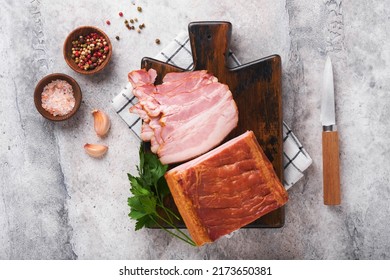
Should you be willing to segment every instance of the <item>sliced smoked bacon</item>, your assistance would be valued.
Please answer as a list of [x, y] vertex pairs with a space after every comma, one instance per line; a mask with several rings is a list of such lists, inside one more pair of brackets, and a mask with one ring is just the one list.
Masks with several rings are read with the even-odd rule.
[[168, 184], [179, 211], [193, 239], [198, 246], [211, 242], [244, 226], [254, 221], [260, 217], [284, 205], [288, 199], [287, 193], [274, 171], [273, 167], [259, 145], [252, 131], [248, 131], [201, 156], [169, 170], [165, 175]]
[[141, 69], [129, 73], [128, 77], [133, 87], [133, 93], [140, 102], [131, 108], [130, 112], [138, 114], [143, 120], [141, 136], [142, 140], [151, 142], [151, 150], [159, 156], [161, 162], [165, 164], [181, 162], [191, 159], [208, 151], [215, 147], [236, 127], [238, 120], [238, 110], [228, 86], [218, 82], [217, 78], [203, 70], [199, 71], [176, 73], [170, 73], [165, 76], [161, 85], [154, 86], [154, 82], [157, 75], [154, 69], [147, 70]]

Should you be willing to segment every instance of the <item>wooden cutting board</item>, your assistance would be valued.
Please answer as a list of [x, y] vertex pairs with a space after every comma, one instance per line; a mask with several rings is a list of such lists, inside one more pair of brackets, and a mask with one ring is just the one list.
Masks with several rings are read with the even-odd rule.
[[[194, 22], [189, 24], [189, 33], [194, 63], [193, 70], [207, 70], [216, 76], [220, 82], [228, 85], [238, 106], [239, 116], [238, 126], [226, 137], [225, 142], [243, 133], [248, 130], [252, 130], [256, 136], [259, 143], [267, 156], [272, 163], [278, 177], [283, 181], [283, 160], [282, 117], [281, 82], [281, 59], [277, 54], [245, 64], [235, 68], [228, 68], [227, 63], [232, 27], [230, 22]], [[159, 73], [155, 84], [160, 84], [164, 76], [170, 72], [181, 72], [187, 70], [147, 57], [141, 61], [141, 68], [154, 69]], [[281, 227], [284, 223], [284, 208], [282, 207], [262, 217], [246, 227]], [[175, 210], [175, 206], [172, 197], [165, 203]], [[179, 227], [184, 227], [184, 224], [178, 224]]]

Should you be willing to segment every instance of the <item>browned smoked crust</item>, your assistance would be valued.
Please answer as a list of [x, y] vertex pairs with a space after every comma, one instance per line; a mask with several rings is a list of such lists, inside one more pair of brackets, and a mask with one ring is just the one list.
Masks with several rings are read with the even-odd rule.
[[165, 176], [177, 207], [193, 239], [198, 246], [211, 242], [226, 234], [230, 233], [252, 222], [262, 216], [284, 205], [288, 199], [287, 193], [277, 176], [271, 164], [258, 143], [252, 131], [249, 131], [202, 156], [168, 171]]

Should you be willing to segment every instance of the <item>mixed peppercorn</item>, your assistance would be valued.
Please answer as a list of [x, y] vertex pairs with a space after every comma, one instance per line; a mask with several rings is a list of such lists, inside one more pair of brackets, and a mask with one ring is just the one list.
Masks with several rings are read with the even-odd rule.
[[[135, 18], [127, 19], [124, 20], [124, 23], [127, 29], [130, 30], [135, 30], [138, 32], [136, 33], [141, 33], [142, 29], [146, 28], [145, 23], [143, 23], [138, 25], [138, 28], [136, 27], [138, 20], [136, 17]], [[138, 6], [136, 10], [140, 13], [144, 12], [143, 11], [142, 7]], [[124, 13], [120, 11], [118, 14], [120, 17], [124, 17]], [[155, 42], [156, 44], [160, 44], [160, 40], [156, 38]], [[106, 20], [106, 24], [109, 25], [111, 24], [110, 20]], [[119, 41], [120, 40], [119, 36], [114, 37]], [[132, 1], [132, 5], [135, 5], [134, 1], [133, 3]]]
[[109, 47], [106, 39], [102, 36], [96, 33], [91, 33], [83, 37], [80, 35], [78, 39], [72, 42], [72, 58], [80, 69], [87, 70], [92, 70], [101, 65], [106, 58], [109, 51]]

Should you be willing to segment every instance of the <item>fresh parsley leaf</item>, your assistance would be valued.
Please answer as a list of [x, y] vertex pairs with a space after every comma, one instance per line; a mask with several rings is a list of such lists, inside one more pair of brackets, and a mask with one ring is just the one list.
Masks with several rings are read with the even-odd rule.
[[[168, 168], [168, 165], [163, 165], [155, 154], [149, 153], [144, 153], [142, 148], [140, 150], [140, 165], [137, 167], [140, 177], [135, 177], [129, 174], [129, 179], [132, 185], [135, 189], [139, 189], [137, 185], [141, 185], [145, 189], [152, 190], [158, 195], [159, 191], [159, 187], [160, 182], [164, 182], [162, 187], [166, 190], [166, 185], [164, 177], [163, 177]], [[137, 182], [134, 181], [137, 180]]]
[[151, 216], [144, 216], [144, 217], [137, 219], [135, 226], [135, 231], [139, 230], [144, 227], [150, 227], [155, 225], [155, 223]]
[[145, 160], [143, 169], [146, 182], [152, 185], [156, 185], [158, 180], [162, 177], [163, 177], [168, 168], [168, 165], [165, 165], [161, 164], [161, 163], [156, 155], [151, 153], [146, 153], [148, 154], [144, 154], [144, 156]]
[[156, 208], [157, 204], [156, 197], [152, 196], [141, 196], [140, 195], [139, 200], [142, 206], [144, 211], [148, 214], [152, 214], [156, 213]]
[[168, 195], [170, 194], [170, 190], [166, 181], [164, 177], [162, 177], [158, 180], [157, 184], [159, 189], [159, 193], [161, 197], [162, 200]]
[[129, 197], [128, 200], [128, 205], [130, 206], [131, 210], [142, 211], [144, 211], [142, 206], [139, 200], [139, 197], [137, 196], [132, 196], [134, 197]]
[[140, 163], [138, 168], [137, 166], [138, 171], [142, 177], [143, 174], [141, 170], [143, 170], [144, 166], [144, 149], [143, 145], [140, 145], [139, 153]]
[[153, 196], [135, 196], [128, 198], [128, 204], [131, 208], [131, 210], [133, 210], [146, 214], [144, 215], [156, 213], [156, 198]]
[[[140, 163], [137, 167], [139, 178], [128, 173], [128, 177], [131, 186], [130, 190], [133, 196], [128, 198], [128, 204], [130, 208], [129, 218], [136, 220], [135, 230], [156, 225], [167, 232], [185, 242], [195, 247], [194, 241], [172, 223], [173, 219], [180, 219], [172, 211], [164, 206], [163, 201], [164, 199], [170, 192], [168, 185], [164, 177], [164, 175], [168, 168], [168, 165], [163, 165], [155, 154], [149, 153], [145, 153], [142, 144], [139, 151]], [[176, 231], [169, 230], [159, 223], [162, 221], [171, 226]], [[161, 209], [165, 214], [166, 216], [160, 215], [157, 209]]]
[[144, 186], [141, 178], [132, 176], [131, 174], [128, 174], [128, 176], [130, 183], [132, 187], [130, 190], [133, 195], [138, 196], [147, 195], [151, 195], [151, 191], [149, 187], [150, 186], [144, 187]]
[[129, 214], [129, 217], [132, 219], [138, 220], [139, 219], [149, 214], [146, 214], [148, 213], [138, 211], [133, 209], [132, 209]]

